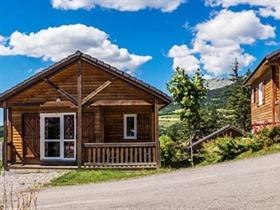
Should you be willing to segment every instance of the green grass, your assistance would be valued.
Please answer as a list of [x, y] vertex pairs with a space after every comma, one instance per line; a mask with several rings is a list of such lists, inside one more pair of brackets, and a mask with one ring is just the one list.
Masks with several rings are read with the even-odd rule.
[[115, 181], [145, 176], [162, 173], [170, 172], [173, 169], [169, 169], [163, 168], [164, 169], [154, 170], [136, 170], [132, 171], [128, 170], [79, 170], [71, 171], [51, 181], [47, 186], [58, 186], [77, 185], [82, 184], [97, 183], [109, 181]]
[[265, 148], [256, 152], [251, 151], [251, 150], [241, 154], [238, 156], [237, 156], [236, 160], [238, 160], [250, 158], [262, 156], [276, 153], [280, 152], [280, 143], [276, 143], [272, 145], [273, 146], [267, 147]]
[[179, 116], [180, 115], [174, 114], [170, 115], [161, 115], [159, 118], [159, 125], [164, 127], [168, 127], [180, 121]]
[[2, 137], [0, 137], [0, 142], [2, 142], [4, 138]]

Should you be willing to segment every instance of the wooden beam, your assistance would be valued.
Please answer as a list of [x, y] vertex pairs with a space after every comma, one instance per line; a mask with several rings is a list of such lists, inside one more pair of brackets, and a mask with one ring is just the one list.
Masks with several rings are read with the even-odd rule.
[[54, 101], [50, 101], [40, 104], [40, 107], [66, 107], [77, 108], [77, 106], [72, 103], [73, 102], [67, 101], [62, 101], [58, 102]]
[[271, 78], [271, 82], [272, 98], [272, 123], [275, 124], [275, 114], [276, 108], [275, 110], [276, 94], [277, 94], [276, 89], [276, 85], [275, 81], [276, 77], [276, 66], [272, 65], [271, 68], [271, 74], [272, 74]]
[[160, 168], [161, 166], [161, 157], [160, 148], [159, 133], [158, 122], [159, 124], [158, 117], [159, 117], [158, 115], [159, 107], [158, 102], [156, 99], [154, 102], [154, 111], [153, 109], [154, 113], [154, 136], [156, 144], [157, 158], [157, 167]]
[[89, 106], [152, 106], [153, 104], [154, 103], [150, 103], [144, 100], [96, 100]]
[[8, 103], [4, 102], [4, 111], [3, 115], [5, 116], [3, 116], [4, 124], [3, 122], [4, 126], [4, 138], [2, 152], [3, 166], [5, 171], [9, 170], [8, 169], [7, 156], [7, 146], [8, 132], [8, 128], [7, 121], [8, 123], [7, 112], [8, 114], [7, 104]]
[[27, 107], [31, 106], [29, 107], [35, 106], [39, 106], [43, 104], [45, 102], [40, 101], [42, 102], [39, 101], [37, 102], [23, 102], [9, 103], [8, 104], [9, 107]]
[[[6, 151], [7, 163], [11, 162], [12, 160], [12, 147], [11, 147], [13, 139], [12, 122], [12, 108], [10, 108], [12, 107], [8, 108], [7, 113], [7, 124], [8, 122], [7, 127], [8, 125], [7, 130], [8, 134], [7, 132], [8, 137], [7, 140]], [[8, 169], [9, 171], [9, 168]]]
[[77, 115], [77, 160], [78, 168], [81, 168], [82, 164], [82, 126], [82, 67], [81, 60], [78, 61], [77, 70], [77, 96], [78, 94], [77, 101], [78, 108]]
[[82, 104], [83, 106], [99, 93], [111, 84], [112, 82], [113, 81], [109, 80], [105, 82], [96, 89], [89, 94], [89, 95], [84, 98]]
[[64, 90], [59, 87], [48, 79], [44, 79], [44, 80], [50, 87], [54, 89], [58, 92], [63, 96], [73, 103], [75, 105], [79, 104], [77, 103], [77, 99], [73, 96]]

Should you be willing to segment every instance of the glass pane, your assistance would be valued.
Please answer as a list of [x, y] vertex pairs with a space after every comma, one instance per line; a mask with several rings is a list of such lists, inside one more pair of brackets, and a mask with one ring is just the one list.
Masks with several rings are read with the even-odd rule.
[[134, 121], [134, 117], [127, 117], [127, 134], [125, 134], [129, 137], [134, 137], [135, 135], [135, 128]]
[[60, 118], [58, 117], [46, 117], [45, 120], [45, 139], [60, 139]]
[[45, 157], [60, 157], [60, 142], [45, 142]]
[[74, 153], [75, 147], [74, 149], [75, 145], [74, 142], [64, 142], [64, 158], [74, 158]]
[[64, 139], [74, 139], [74, 115], [65, 115], [64, 118]]

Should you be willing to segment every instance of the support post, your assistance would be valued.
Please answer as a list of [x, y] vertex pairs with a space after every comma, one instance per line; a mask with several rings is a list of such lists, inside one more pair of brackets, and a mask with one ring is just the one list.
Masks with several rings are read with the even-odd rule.
[[77, 72], [77, 99], [78, 103], [77, 118], [77, 160], [78, 168], [81, 168], [82, 162], [82, 71], [81, 60], [78, 61]]
[[4, 102], [4, 117], [3, 115], [4, 119], [4, 139], [2, 147], [2, 151], [3, 157], [2, 155], [3, 162], [3, 166], [5, 171], [8, 171], [7, 153], [7, 146], [8, 134], [7, 130], [8, 132], [8, 126], [7, 124], [8, 120], [7, 115], [8, 111], [6, 102]]
[[161, 166], [161, 162], [160, 145], [159, 137], [158, 120], [158, 115], [159, 107], [158, 102], [156, 99], [154, 102], [153, 112], [154, 110], [154, 136], [155, 140], [154, 138], [156, 144], [157, 160], [157, 167], [160, 168]]
[[275, 82], [276, 76], [276, 67], [277, 66], [273, 65], [271, 67], [271, 82], [272, 98], [272, 121], [273, 125], [274, 125], [276, 121], [275, 118], [275, 110], [276, 112], [275, 106], [277, 93], [276, 92], [276, 86]]

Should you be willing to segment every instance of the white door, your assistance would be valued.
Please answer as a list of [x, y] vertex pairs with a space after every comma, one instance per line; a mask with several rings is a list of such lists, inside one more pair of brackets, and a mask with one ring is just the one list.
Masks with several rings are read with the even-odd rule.
[[45, 113], [40, 115], [40, 142], [41, 140], [40, 149], [40, 160], [76, 160], [76, 118], [75, 113]]

